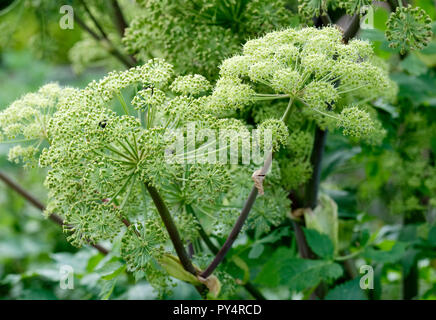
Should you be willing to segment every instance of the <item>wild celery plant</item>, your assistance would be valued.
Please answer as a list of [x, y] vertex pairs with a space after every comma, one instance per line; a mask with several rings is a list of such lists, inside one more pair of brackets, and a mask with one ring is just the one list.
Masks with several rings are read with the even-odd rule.
[[129, 53], [135, 55], [138, 60], [145, 61], [154, 55], [158, 55], [175, 65], [177, 71], [182, 73], [191, 72], [200, 73], [210, 79], [215, 79], [217, 75], [217, 67], [224, 57], [230, 56], [237, 52], [246, 40], [280, 28], [295, 25], [296, 17], [289, 9], [287, 1], [281, 0], [246, 0], [240, 1], [232, 0], [228, 1], [224, 0], [188, 0], [158, 0], [144, 1], [138, 1], [139, 8], [124, 36], [123, 43]]
[[[308, 139], [301, 132], [302, 121], [313, 121], [322, 127], [342, 128], [344, 134], [349, 135], [356, 139], [366, 139], [372, 142], [383, 136], [383, 130], [377, 120], [372, 118], [366, 110], [365, 102], [377, 97], [391, 99], [395, 96], [396, 86], [389, 78], [386, 70], [379, 66], [380, 62], [374, 57], [371, 45], [366, 41], [354, 40], [347, 45], [342, 42], [342, 32], [334, 27], [319, 28], [288, 29], [270, 33], [261, 38], [248, 41], [243, 47], [243, 54], [232, 57], [224, 61], [220, 67], [220, 76], [212, 93], [211, 98], [214, 103], [222, 108], [231, 107], [241, 108], [245, 105], [285, 100], [287, 105], [283, 108], [279, 103], [271, 105], [284, 110], [278, 119], [275, 112], [261, 124], [271, 127], [284, 146], [288, 140], [290, 148], [296, 154], [295, 146], [302, 145], [289, 140], [282, 132], [291, 131], [291, 138], [303, 137], [303, 141]], [[257, 195], [256, 188], [261, 195], [264, 190], [262, 184], [272, 160], [265, 162], [264, 167], [254, 174], [255, 184], [242, 210], [238, 221], [220, 252], [204, 272], [204, 276], [211, 274], [229, 249], [229, 245], [239, 231], [241, 223], [246, 219]], [[299, 171], [295, 171], [296, 175], [291, 177], [293, 185], [300, 185], [309, 174], [298, 175]], [[303, 146], [301, 153], [306, 154], [308, 146]], [[285, 157], [282, 162], [286, 163], [289, 159]]]
[[[308, 28], [277, 31], [247, 42], [243, 48], [243, 54], [225, 60], [220, 66], [220, 77], [213, 88], [205, 78], [199, 75], [174, 77], [172, 65], [156, 58], [141, 66], [121, 72], [113, 72], [101, 80], [92, 82], [84, 89], [62, 89], [52, 84], [36, 94], [30, 116], [14, 113], [14, 104], [0, 115], [2, 132], [12, 137], [22, 134], [26, 138], [45, 138], [49, 146], [43, 149], [38, 164], [49, 169], [45, 184], [49, 191], [47, 213], [56, 212], [65, 218], [64, 230], [70, 242], [77, 246], [102, 240], [115, 242], [121, 236], [121, 255], [137, 278], [144, 277], [160, 291], [171, 289], [171, 275], [198, 286], [204, 283], [216, 295], [221, 285], [211, 274], [219, 266], [217, 273], [225, 289], [235, 283], [220, 264], [229, 247], [217, 254], [205, 272], [201, 272], [211, 257], [203, 254], [198, 246], [192, 263], [185, 250], [185, 244], [198, 242], [199, 237], [206, 241], [211, 234], [226, 235], [229, 231], [232, 237], [225, 243], [231, 246], [248, 216], [248, 225], [263, 233], [284, 220], [289, 207], [287, 193], [281, 186], [280, 170], [275, 169], [264, 179], [274, 155], [285, 149], [297, 157], [307, 155], [307, 143], [310, 139], [302, 129], [302, 122], [313, 121], [322, 127], [341, 128], [344, 134], [360, 139], [375, 140], [383, 131], [365, 102], [372, 98], [393, 97], [396, 89], [378, 60], [373, 55], [371, 44], [355, 39], [347, 45], [343, 44], [341, 31], [331, 26], [322, 29]], [[272, 150], [260, 173], [255, 171], [255, 193], [249, 208], [244, 200], [252, 183], [250, 177], [257, 166], [252, 163], [238, 166], [219, 163], [191, 163], [184, 161], [205, 148], [201, 141], [196, 143], [193, 150], [183, 153], [181, 159], [170, 152], [171, 162], [166, 157], [177, 139], [176, 129], [188, 136], [189, 124], [215, 131], [230, 129], [238, 134], [233, 138], [238, 146], [250, 142], [250, 126], [234, 117], [249, 107], [254, 108], [265, 104], [272, 114], [265, 113], [258, 129], [270, 129], [273, 133]], [[330, 279], [340, 276], [337, 265], [328, 264], [335, 269], [324, 273]], [[300, 183], [307, 175], [296, 170], [294, 179]], [[246, 215], [234, 225], [237, 214], [243, 206]], [[264, 195], [254, 204], [257, 191]], [[29, 126], [35, 127], [30, 135], [26, 131]], [[41, 123], [39, 113], [46, 115]], [[207, 279], [195, 276], [200, 273]], [[173, 249], [179, 257], [173, 257]]]
[[[249, 41], [243, 46], [243, 55], [237, 55], [224, 61], [220, 68], [220, 76], [212, 96], [223, 104], [231, 105], [234, 99], [242, 99], [249, 94], [253, 95], [250, 101], [255, 120], [262, 121], [273, 118], [278, 120], [288, 104], [281, 101], [291, 99], [301, 108], [290, 116], [287, 124], [291, 130], [285, 150], [286, 156], [281, 162], [284, 185], [292, 188], [298, 186], [310, 177], [311, 170], [309, 162], [311, 136], [307, 129], [313, 121], [322, 128], [342, 128], [343, 132], [353, 138], [361, 138], [375, 144], [383, 137], [383, 130], [375, 117], [375, 113], [367, 103], [373, 99], [378, 98], [394, 99], [397, 87], [388, 77], [386, 69], [381, 61], [373, 55], [370, 43], [359, 40], [353, 40], [347, 45], [342, 42], [342, 35], [338, 28], [329, 27], [319, 30], [314, 28], [292, 29], [271, 33], [262, 38]], [[231, 101], [227, 92], [237, 92]]]
[[[191, 75], [173, 78], [172, 66], [160, 60], [152, 60], [144, 65], [122, 72], [113, 72], [102, 80], [92, 82], [84, 90], [62, 89], [53, 84], [44, 87], [30, 100], [25, 97], [0, 114], [0, 122], [4, 134], [12, 138], [21, 133], [26, 138], [46, 139], [50, 147], [43, 149], [39, 161], [40, 166], [49, 168], [45, 184], [50, 192], [47, 214], [55, 212], [64, 218], [64, 229], [70, 242], [77, 246], [104, 240], [112, 240], [127, 227], [122, 240], [121, 254], [137, 277], [144, 276], [162, 292], [169, 288], [167, 273], [163, 273], [159, 263], [168, 268], [168, 261], [174, 261], [166, 252], [172, 252], [167, 246], [169, 238], [175, 243], [175, 248], [185, 268], [195, 274], [195, 269], [189, 261], [183, 261], [186, 256], [182, 242], [198, 242], [200, 229], [205, 233], [225, 232], [233, 216], [229, 214], [241, 200], [237, 193], [230, 193], [229, 199], [224, 198], [229, 188], [237, 192], [239, 183], [250, 176], [250, 172], [246, 170], [233, 175], [234, 166], [217, 163], [185, 162], [185, 158], [195, 157], [197, 150], [175, 155], [172, 162], [165, 158], [167, 150], [172, 148], [177, 133], [186, 134], [187, 124], [215, 131], [229, 129], [241, 137], [247, 137], [248, 129], [241, 121], [218, 116], [223, 112], [204, 92], [210, 90], [210, 83], [200, 75]], [[272, 205], [278, 212], [285, 213], [286, 196], [283, 192], [277, 196]], [[280, 222], [284, 215], [277, 218], [273, 211], [271, 216], [252, 216], [265, 224]], [[28, 160], [27, 154], [21, 149], [13, 148], [10, 153], [15, 157], [20, 154]], [[130, 88], [135, 92], [133, 98], [125, 100]], [[30, 136], [27, 128], [35, 128]], [[46, 100], [50, 96], [62, 98]], [[41, 122], [41, 109], [45, 114]], [[200, 224], [206, 222], [205, 231]], [[28, 113], [26, 108], [34, 107]], [[18, 106], [24, 110], [17, 112]], [[166, 206], [171, 209], [171, 217]], [[114, 99], [119, 105], [114, 106]], [[202, 147], [198, 150], [208, 150]]]

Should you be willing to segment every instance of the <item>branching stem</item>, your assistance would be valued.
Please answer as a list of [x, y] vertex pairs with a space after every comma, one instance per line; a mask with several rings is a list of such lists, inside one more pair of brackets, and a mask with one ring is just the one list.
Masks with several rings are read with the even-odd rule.
[[190, 260], [184, 246], [179, 234], [178, 230], [175, 224], [167, 207], [156, 188], [150, 185], [151, 184], [146, 184], [145, 186], [149, 193], [164, 224], [166, 228], [174, 247], [182, 265], [186, 270], [194, 275], [197, 275], [196, 269], [195, 269]]
[[[212, 253], [216, 255], [219, 251], [219, 248], [212, 242], [199, 221], [198, 221], [199, 229], [199, 234], [201, 238], [205, 243], [208, 248]], [[265, 296], [249, 281], [248, 281], [242, 285], [255, 299], [260, 300], [266, 300]], [[199, 220], [194, 211], [190, 205], [186, 206], [187, 211], [194, 215], [197, 219], [197, 220]]]
[[[218, 252], [213, 260], [207, 268], [202, 272], [201, 276], [206, 278], [212, 274], [213, 272], [223, 260], [235, 241], [241, 230], [252, 208], [258, 193], [258, 188], [254, 185], [247, 199], [237, 220], [224, 244]], [[263, 166], [260, 171], [260, 175], [266, 175], [266, 174], [271, 166], [273, 157], [273, 152], [271, 151], [268, 155], [265, 161]], [[286, 123], [293, 108], [294, 104], [293, 98], [291, 98], [287, 107], [281, 119], [283, 121]]]
[[75, 13], [75, 20], [79, 26], [98, 42], [102, 43], [104, 48], [112, 55], [116, 58], [127, 67], [130, 68], [134, 66], [136, 62], [130, 57], [126, 57], [116, 48], [112, 42], [108, 37], [106, 33], [101, 26], [89, 9], [83, 0], [81, 0], [82, 5], [83, 5], [85, 10], [99, 31], [100, 35], [94, 31]]
[[[38, 209], [44, 212], [46, 208], [45, 205], [28, 192], [21, 186], [15, 182], [2, 172], [0, 172], [0, 179], [9, 187], [15, 191], [25, 199], [31, 204]], [[51, 220], [60, 226], [64, 226], [64, 221], [58, 214], [53, 213], [49, 215], [49, 219]], [[98, 244], [89, 243], [91, 246], [95, 248], [104, 255], [107, 255], [110, 251]]]

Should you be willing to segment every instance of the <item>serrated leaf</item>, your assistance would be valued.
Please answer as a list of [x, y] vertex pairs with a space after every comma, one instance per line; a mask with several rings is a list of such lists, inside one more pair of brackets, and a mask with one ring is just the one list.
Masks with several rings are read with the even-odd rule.
[[328, 236], [317, 231], [318, 230], [304, 228], [304, 233], [308, 244], [313, 252], [318, 256], [325, 259], [329, 259], [333, 258], [334, 252], [334, 247], [332, 242]]
[[366, 296], [364, 291], [360, 287], [360, 278], [355, 279], [351, 280], [336, 286], [331, 290], [328, 293], [325, 298], [325, 300], [367, 300], [367, 296]]
[[115, 287], [116, 281], [117, 280], [115, 277], [115, 279], [104, 281], [100, 292], [99, 294], [99, 298], [102, 300], [108, 300], [110, 297]]
[[319, 282], [324, 281], [328, 282], [338, 278], [342, 275], [343, 271], [340, 265], [331, 261], [321, 260], [311, 260], [295, 258], [292, 258], [290, 250], [282, 248], [276, 251], [276, 252], [259, 273], [255, 281], [259, 284], [267, 287], [288, 286], [290, 290], [299, 291], [316, 286]]

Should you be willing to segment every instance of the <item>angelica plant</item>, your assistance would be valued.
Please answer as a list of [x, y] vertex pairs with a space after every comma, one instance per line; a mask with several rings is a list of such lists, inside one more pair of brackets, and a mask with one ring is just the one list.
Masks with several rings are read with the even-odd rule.
[[123, 42], [129, 53], [134, 55], [140, 60], [144, 61], [154, 55], [159, 54], [176, 66], [176, 70], [182, 73], [198, 71], [209, 79], [216, 78], [218, 65], [224, 57], [230, 56], [239, 50], [241, 44], [248, 39], [279, 28], [295, 24], [296, 17], [287, 7], [287, 1], [267, 1], [263, 0], [237, 1], [233, 0], [229, 1], [218, 0], [210, 1], [199, 0], [193, 1], [178, 0], [174, 1], [138, 1], [140, 8], [126, 31]]
[[[64, 218], [64, 230], [69, 241], [76, 246], [103, 241], [112, 241], [122, 233], [121, 254], [131, 271], [139, 278], [144, 276], [159, 290], [164, 291], [171, 287], [167, 271], [174, 276], [174, 262], [195, 276], [197, 269], [187, 258], [183, 243], [198, 241], [200, 230], [208, 233], [226, 226], [233, 217], [224, 213], [231, 207], [223, 204], [235, 195], [226, 195], [230, 189], [238, 190], [241, 176], [232, 176], [235, 168], [228, 164], [188, 161], [206, 150], [201, 141], [194, 142], [193, 150], [173, 155], [173, 146], [178, 136], [186, 136], [192, 124], [212, 131], [229, 130], [237, 137], [227, 136], [239, 146], [247, 142], [249, 129], [239, 120], [221, 117], [229, 110], [215, 105], [207, 94], [211, 87], [208, 81], [200, 75], [174, 76], [172, 66], [157, 58], [141, 66], [122, 72], [113, 72], [101, 80], [91, 82], [85, 89], [61, 88], [55, 85], [44, 86], [38, 93], [13, 103], [1, 116], [2, 130], [12, 139], [19, 132], [26, 138], [37, 138], [42, 154], [32, 154], [41, 167], [49, 168], [45, 184], [49, 192], [48, 215], [55, 212]], [[268, 221], [280, 222], [282, 218], [254, 215], [264, 229], [268, 227]], [[181, 261], [172, 259], [169, 239]], [[286, 204], [286, 195], [282, 194], [273, 201]], [[23, 109], [23, 101], [36, 105], [33, 109]], [[19, 146], [11, 150], [11, 158], [20, 150]], [[182, 143], [183, 150], [190, 141]], [[41, 100], [45, 95], [53, 99]], [[179, 270], [175, 277], [182, 277]], [[31, 135], [28, 128], [34, 128]], [[277, 212], [285, 213], [277, 208]]]
[[[342, 128], [344, 133], [360, 140], [380, 134], [376, 120], [366, 110], [365, 101], [377, 97], [390, 97], [396, 92], [384, 69], [378, 66], [369, 43], [358, 40], [343, 45], [341, 31], [335, 27], [318, 28], [284, 29], [247, 42], [243, 48], [243, 53], [225, 60], [220, 67], [220, 77], [214, 87], [201, 75], [174, 76], [173, 66], [160, 59], [151, 60], [145, 64], [125, 71], [109, 73], [105, 78], [92, 82], [84, 89], [61, 89], [55, 86], [44, 87], [38, 94], [46, 94], [52, 97], [50, 110], [46, 110], [43, 123], [37, 122], [38, 116], [30, 119], [40, 125], [33, 135], [48, 142], [39, 157], [39, 166], [48, 168], [45, 184], [49, 192], [48, 214], [56, 212], [65, 219], [64, 230], [73, 245], [79, 246], [104, 240], [112, 242], [121, 236], [121, 255], [137, 278], [144, 277], [158, 289], [165, 291], [171, 288], [170, 275], [199, 286], [205, 283], [211, 292], [218, 293], [219, 282], [211, 273], [216, 270], [226, 280], [225, 267], [219, 266], [240, 230], [244, 228], [253, 228], [258, 236], [282, 222], [290, 205], [286, 190], [281, 187], [283, 160], [273, 164], [273, 155], [291, 155], [306, 164], [311, 137], [302, 130], [302, 122], [313, 122], [323, 127]], [[236, 167], [229, 164], [203, 161], [189, 161], [200, 155], [208, 157], [217, 153], [215, 142], [183, 140], [181, 155], [174, 146], [179, 135], [189, 137], [192, 125], [214, 131], [229, 130], [237, 135], [227, 137], [239, 150], [244, 144], [252, 143], [248, 125], [234, 117], [248, 108], [255, 109], [276, 107], [283, 112], [278, 118], [266, 113], [257, 127], [260, 147], [267, 147], [266, 128], [273, 134], [264, 165], [260, 170], [251, 162]], [[204, 240], [213, 233], [229, 238], [209, 265], [199, 251], [191, 262], [183, 244]], [[16, 107], [14, 103], [4, 114], [2, 123], [3, 131], [9, 134], [25, 130], [23, 126], [13, 130], [13, 123], [29, 117], [24, 115], [11, 119], [7, 118]], [[290, 185], [299, 185], [311, 172], [304, 164], [297, 167], [289, 180]], [[250, 174], [255, 183], [248, 200], [244, 201], [252, 185]], [[39, 109], [46, 105], [38, 102]], [[257, 193], [261, 196], [255, 204]]]
[[[297, 114], [309, 121], [317, 123], [321, 127], [336, 127], [343, 128], [343, 133], [357, 139], [370, 138], [383, 132], [376, 120], [371, 118], [370, 114], [357, 106], [377, 97], [393, 98], [397, 88], [389, 78], [387, 72], [376, 63], [370, 43], [355, 40], [346, 45], [342, 42], [342, 32], [334, 27], [319, 28], [288, 29], [270, 33], [261, 38], [248, 41], [243, 47], [243, 54], [225, 60], [220, 67], [220, 76], [211, 96], [212, 105], [218, 108], [232, 108], [241, 109], [250, 104], [268, 102], [285, 99], [288, 103], [279, 119], [267, 119], [261, 125], [272, 129], [277, 140], [282, 146], [288, 138], [289, 132], [299, 128], [290, 121]], [[265, 161], [264, 166], [253, 173], [254, 185], [229, 236], [217, 255], [201, 275], [205, 277], [209, 276], [221, 262], [248, 217], [258, 194], [263, 196], [264, 190], [263, 181], [272, 164], [273, 155], [279, 150], [274, 147]]]
[[[345, 134], [355, 138], [370, 139], [382, 133], [377, 120], [370, 116], [366, 102], [379, 97], [390, 99], [395, 95], [396, 87], [387, 75], [386, 71], [380, 67], [369, 43], [361, 40], [353, 40], [347, 45], [342, 43], [342, 34], [337, 28], [327, 27], [320, 30], [313, 28], [304, 28], [300, 30], [290, 29], [271, 33], [262, 38], [248, 41], [243, 48], [243, 54], [234, 56], [224, 61], [220, 68], [220, 77], [212, 94], [212, 99], [216, 105], [234, 106], [236, 109], [254, 102], [253, 112], [257, 114], [270, 110], [260, 120], [280, 117], [272, 108], [284, 111], [285, 106], [277, 101], [288, 99], [302, 108], [298, 109], [301, 116], [291, 115], [288, 122], [293, 138], [289, 140], [290, 150], [301, 159], [305, 159], [310, 151], [303, 147], [301, 152], [291, 145], [298, 144], [298, 139], [307, 142], [311, 139], [299, 129], [305, 119], [313, 121], [323, 128], [342, 128]], [[302, 173], [310, 171], [304, 163], [300, 169]], [[287, 184], [299, 184], [290, 180]], [[307, 178], [308, 174], [301, 174]]]

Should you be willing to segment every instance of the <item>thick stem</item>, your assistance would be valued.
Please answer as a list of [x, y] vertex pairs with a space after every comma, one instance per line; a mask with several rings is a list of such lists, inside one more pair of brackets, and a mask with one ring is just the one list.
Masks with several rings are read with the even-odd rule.
[[315, 208], [317, 204], [318, 195], [321, 173], [321, 165], [323, 157], [327, 134], [327, 130], [323, 130], [316, 126], [315, 135], [313, 147], [311, 156], [310, 161], [313, 171], [312, 175], [306, 186], [304, 204], [306, 208]]
[[[212, 242], [202, 226], [200, 222], [198, 222], [199, 228], [199, 235], [206, 245], [211, 252], [216, 255], [219, 251], [219, 248]], [[249, 281], [248, 281], [242, 285], [255, 299], [260, 300], [266, 300], [266, 299], [260, 291]], [[198, 217], [196, 216], [194, 211], [190, 205], [186, 205], [187, 211], [194, 215], [197, 219], [198, 221]]]
[[303, 259], [309, 259], [313, 258], [313, 255], [308, 245], [303, 231], [301, 227], [297, 222], [293, 221], [292, 220], [293, 229], [294, 227], [295, 236], [297, 243], [299, 254]]
[[349, 24], [345, 30], [344, 29], [343, 38], [344, 43], [348, 43], [348, 41], [356, 35], [359, 30], [360, 24], [360, 16], [357, 12], [352, 18]]
[[255, 201], [258, 193], [258, 190], [254, 185], [249, 196], [234, 226], [224, 244], [218, 252], [213, 260], [207, 268], [202, 272], [201, 277], [206, 278], [212, 274], [213, 272], [223, 260], [225, 256], [233, 244], [242, 228]]
[[[225, 256], [233, 244], [240, 232], [251, 210], [256, 199], [258, 193], [258, 189], [256, 185], [254, 185], [234, 226], [225, 242], [221, 248], [218, 252], [213, 260], [207, 268], [202, 272], [201, 277], [207, 278], [218, 266], [223, 260]], [[265, 176], [271, 167], [273, 156], [272, 150], [268, 155], [264, 163], [264, 166], [260, 169], [259, 176]], [[291, 98], [281, 120], [286, 123], [290, 115], [293, 108], [294, 102], [293, 98]]]
[[190, 260], [184, 246], [179, 234], [178, 230], [174, 222], [168, 209], [160, 195], [158, 191], [154, 187], [149, 184], [145, 184], [146, 187], [166, 228], [174, 247], [177, 254], [184, 269], [194, 275], [197, 275], [196, 269], [195, 269]]
[[[23, 188], [7, 176], [4, 173], [0, 172], [0, 179], [9, 187], [15, 191], [35, 207], [44, 212], [46, 208], [44, 204], [37, 199]], [[49, 219], [61, 226], [65, 225], [64, 224], [64, 220], [58, 215], [53, 213], [49, 215]], [[98, 244], [88, 243], [95, 248], [104, 255], [107, 255], [110, 251]]]
[[[408, 273], [406, 274], [403, 266], [403, 300], [410, 300], [414, 298], [418, 295], [419, 289], [419, 275], [418, 262], [415, 256], [413, 261]], [[424, 215], [419, 212], [415, 212], [405, 216], [403, 223], [405, 226], [422, 223], [426, 221]]]

